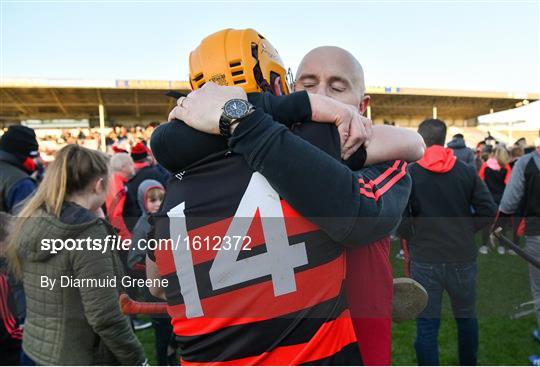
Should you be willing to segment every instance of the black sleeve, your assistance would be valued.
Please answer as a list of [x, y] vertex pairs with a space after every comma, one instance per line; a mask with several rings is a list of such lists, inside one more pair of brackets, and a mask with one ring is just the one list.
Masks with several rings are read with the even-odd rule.
[[[226, 142], [221, 136], [202, 133], [190, 127], [181, 120], [173, 120], [157, 127], [151, 137], [150, 145], [157, 162], [169, 172], [175, 173], [200, 160], [211, 154], [228, 149]], [[307, 92], [303, 91], [277, 97], [268, 92], [262, 93], [249, 93], [249, 101], [253, 104], [272, 116], [274, 120], [281, 123], [290, 128], [296, 123], [302, 123], [311, 122], [311, 106]], [[361, 147], [344, 163], [353, 170], [359, 170], [364, 166], [367, 156], [365, 147]], [[321, 123], [320, 125], [334, 126], [335, 125]]]
[[234, 152], [243, 155], [249, 165], [264, 176], [282, 197], [296, 210], [328, 234], [331, 239], [345, 245], [357, 245], [366, 244], [388, 235], [398, 224], [410, 191], [410, 179], [406, 173], [404, 162], [395, 161], [369, 167], [358, 172], [354, 172], [335, 158], [289, 131], [286, 127], [273, 121], [271, 117], [258, 109], [248, 118], [239, 124], [228, 144]]
[[497, 206], [492, 197], [486, 185], [475, 173], [473, 167], [469, 171], [473, 172], [474, 186], [472, 196], [472, 204], [474, 211], [474, 220], [475, 230], [477, 231], [487, 226], [493, 222], [497, 212]]
[[[151, 137], [150, 145], [154, 156], [160, 165], [170, 172], [175, 173], [200, 160], [212, 154], [229, 149], [226, 141], [222, 136], [203, 133], [192, 128], [180, 120], [173, 120], [157, 127]], [[251, 103], [273, 116], [274, 120], [278, 121], [289, 127], [294, 123], [310, 121], [311, 115], [311, 108], [307, 92], [303, 91], [281, 96], [275, 96], [270, 93], [249, 93], [249, 99]]]
[[226, 141], [222, 136], [208, 134], [195, 130], [182, 121], [178, 120], [174, 120], [158, 126], [152, 134], [150, 144], [154, 157], [160, 165], [170, 172], [175, 173], [200, 160], [212, 154], [229, 149]]
[[290, 128], [294, 123], [298, 123], [311, 121], [312, 112], [308, 93], [304, 91], [299, 92], [295, 92], [288, 95], [276, 96], [268, 92], [249, 95], [249, 101], [254, 105], [263, 109], [263, 111], [271, 115], [275, 121], [279, 122]]
[[367, 153], [366, 148], [362, 145], [344, 162], [351, 170], [356, 171], [361, 169], [364, 167], [367, 157]]
[[[304, 91], [300, 91], [288, 95], [276, 96], [268, 92], [259, 95], [257, 104], [267, 113], [271, 115], [275, 121], [279, 122], [292, 129], [295, 130], [294, 123], [311, 123], [312, 112], [308, 93]], [[362, 169], [367, 159], [367, 153], [365, 147], [361, 146], [347, 161], [343, 162], [353, 171]], [[326, 129], [334, 129], [336, 125], [332, 124], [319, 123], [319, 125], [326, 125]], [[313, 144], [313, 139], [304, 137], [304, 139]], [[302, 128], [296, 125], [296, 129]], [[335, 158], [339, 159], [339, 155]], [[339, 142], [339, 135], [337, 141]]]
[[[306, 123], [311, 122], [312, 111], [308, 93], [304, 91], [300, 91], [288, 95], [276, 96], [268, 92], [258, 95], [255, 105], [260, 105], [263, 110], [272, 116], [274, 120], [281, 123], [290, 128], [296, 123]], [[367, 159], [367, 153], [365, 147], [361, 146], [349, 159], [344, 162], [353, 171], [362, 169]], [[333, 127], [335, 125], [321, 123], [321, 125], [328, 125]], [[305, 139], [311, 142], [313, 142], [309, 139]]]

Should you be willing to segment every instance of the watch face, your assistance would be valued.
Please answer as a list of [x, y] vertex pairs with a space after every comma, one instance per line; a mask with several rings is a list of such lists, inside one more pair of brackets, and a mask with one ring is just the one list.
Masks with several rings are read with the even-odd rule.
[[224, 111], [227, 116], [232, 119], [237, 119], [243, 117], [248, 111], [248, 104], [246, 101], [239, 99], [232, 99], [234, 100], [227, 101], [224, 106]]

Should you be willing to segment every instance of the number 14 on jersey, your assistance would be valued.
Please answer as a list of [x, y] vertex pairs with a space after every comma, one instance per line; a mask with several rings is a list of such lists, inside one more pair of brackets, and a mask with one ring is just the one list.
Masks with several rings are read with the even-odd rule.
[[[259, 210], [267, 252], [237, 260], [242, 248], [238, 247], [228, 250], [220, 249], [217, 253], [209, 272], [212, 287], [214, 291], [269, 275], [271, 276], [275, 297], [296, 291], [296, 285], [294, 269], [308, 263], [306, 248], [304, 242], [290, 245], [288, 238], [279, 195], [261, 174], [255, 172], [252, 176], [249, 184], [241, 200], [234, 217], [224, 237], [246, 237], [256, 212]], [[179, 246], [173, 253], [176, 270], [186, 310], [186, 317], [190, 318], [204, 316], [196, 280], [195, 272], [192, 255], [189, 247]], [[188, 238], [185, 214], [185, 201], [172, 209], [167, 213], [170, 219], [170, 238]]]

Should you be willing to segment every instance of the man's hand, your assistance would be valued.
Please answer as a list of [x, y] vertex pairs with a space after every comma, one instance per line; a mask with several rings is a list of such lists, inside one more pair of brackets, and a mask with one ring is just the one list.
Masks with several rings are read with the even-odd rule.
[[350, 124], [348, 134], [346, 131], [346, 126], [338, 125], [338, 129], [342, 143], [342, 159], [346, 160], [356, 152], [360, 146], [364, 145], [367, 148], [371, 140], [373, 133], [371, 120], [361, 115], [356, 109], [355, 114]]
[[372, 136], [372, 124], [371, 120], [361, 115], [356, 107], [342, 103], [329, 97], [316, 94], [309, 93], [312, 115], [312, 120], [316, 122], [323, 122], [332, 123], [337, 126], [341, 141], [342, 151], [342, 158], [347, 159], [363, 144], [367, 146]]
[[244, 90], [240, 87], [220, 86], [208, 81], [203, 87], [188, 94], [188, 96], [179, 98], [176, 106], [169, 115], [169, 120], [178, 119], [183, 121], [194, 129], [207, 133], [214, 134], [219, 134], [219, 121], [222, 114], [224, 105], [228, 100], [235, 99], [240, 99], [247, 100], [247, 96]]

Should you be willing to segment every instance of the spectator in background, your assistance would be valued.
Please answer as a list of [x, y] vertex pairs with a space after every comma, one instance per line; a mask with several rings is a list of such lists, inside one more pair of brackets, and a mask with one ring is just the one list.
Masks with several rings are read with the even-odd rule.
[[131, 156], [134, 162], [136, 174], [126, 183], [127, 193], [123, 215], [127, 228], [131, 232], [132, 232], [136, 223], [143, 212], [138, 203], [137, 195], [140, 184], [145, 180], [150, 179], [156, 180], [165, 186], [167, 179], [166, 175], [162, 171], [158, 169], [154, 163], [154, 159], [149, 154], [149, 149], [141, 142], [139, 142], [131, 148]]
[[45, 169], [44, 161], [43, 160], [40, 154], [36, 150], [35, 155], [33, 153], [31, 157], [32, 159], [31, 161], [26, 159], [26, 162], [30, 163], [32, 167], [32, 169], [27, 171], [38, 185], [42, 180], [44, 175]]
[[[117, 231], [122, 238], [127, 238], [132, 239], [132, 233], [128, 228], [125, 221], [124, 212], [126, 207], [127, 193], [127, 184], [130, 179], [134, 177], [136, 171], [134, 162], [130, 154], [121, 152], [113, 155], [111, 159], [111, 167], [112, 173], [109, 180], [110, 184], [106, 202], [106, 207], [109, 220], [112, 225]], [[135, 330], [142, 330], [151, 326], [151, 322], [145, 322], [140, 320], [135, 316], [131, 316], [131, 321]], [[130, 270], [128, 266], [128, 259], [129, 251], [119, 250], [118, 254], [125, 270], [130, 275], [135, 275]], [[131, 298], [135, 297], [136, 289], [130, 288], [126, 291]]]
[[5, 260], [5, 249], [10, 231], [11, 216], [4, 212], [0, 212], [0, 354], [2, 357], [2, 364], [7, 365], [19, 365], [21, 357], [22, 330], [15, 316], [13, 308], [14, 304], [13, 295], [10, 291], [11, 285], [13, 281], [13, 276], [7, 271], [7, 263]]
[[527, 142], [525, 137], [520, 137], [514, 144], [514, 146], [518, 146], [524, 149], [527, 147]]
[[[36, 190], [36, 183], [30, 175], [35, 166], [32, 156], [36, 154], [39, 147], [34, 130], [24, 126], [17, 125], [10, 126], [0, 139], [0, 212], [14, 213], [18, 212], [25, 202]], [[23, 324], [26, 316], [26, 304], [23, 286], [20, 281], [13, 280], [10, 286], [10, 292], [15, 304], [13, 312], [18, 323]]]
[[493, 145], [487, 144], [485, 144], [482, 149], [480, 153], [481, 163], [480, 167], [490, 158], [494, 150]]
[[[48, 168], [42, 183], [33, 197], [24, 207], [14, 227], [8, 250], [8, 257], [13, 268], [23, 276], [27, 300], [27, 315], [23, 336], [23, 351], [32, 363], [43, 365], [71, 365], [116, 364], [139, 365], [145, 363], [143, 347], [137, 339], [126, 317], [122, 314], [118, 305], [118, 292], [116, 288], [105, 285], [106, 281], [120, 275], [119, 260], [109, 247], [102, 252], [84, 248], [78, 251], [59, 251], [55, 253], [42, 247], [42, 239], [90, 238], [104, 243], [106, 237], [115, 234], [114, 229], [102, 218], [101, 208], [106, 198], [109, 169], [107, 156], [103, 153], [76, 145], [68, 145], [60, 150]], [[48, 287], [40, 287], [42, 276], [56, 280], [67, 273], [75, 279], [101, 282], [97, 285], [90, 284], [80, 287], [62, 287], [58, 284]]]
[[109, 188], [106, 201], [106, 209], [108, 217], [111, 223], [123, 238], [131, 238], [130, 230], [128, 231], [123, 219], [123, 215], [126, 196], [126, 184], [135, 174], [134, 161], [128, 153], [116, 153], [111, 158], [111, 175], [109, 181]]
[[[493, 152], [487, 160], [481, 167], [479, 171], [479, 176], [486, 184], [493, 199], [498, 206], [501, 202], [502, 196], [511, 174], [511, 168], [509, 164], [509, 157], [508, 152], [503, 145], [500, 145], [495, 148]], [[489, 229], [485, 228], [483, 231], [483, 243], [479, 250], [480, 254], [487, 254], [489, 250], [488, 243], [489, 245]], [[498, 246], [497, 250], [500, 255], [505, 254], [505, 248], [502, 246]]]
[[478, 142], [476, 146], [475, 157], [476, 170], [478, 171], [484, 162], [484, 161], [482, 158], [482, 153], [487, 145], [486, 144], [484, 140], [479, 142]]
[[476, 316], [476, 250], [474, 238], [475, 232], [489, 224], [496, 213], [496, 207], [485, 184], [480, 180], [474, 168], [462, 162], [455, 157], [451, 149], [444, 148], [446, 125], [442, 120], [430, 119], [421, 123], [418, 129], [426, 144], [427, 148], [423, 158], [409, 166], [409, 171], [413, 184], [408, 206], [398, 232], [403, 237], [409, 240], [412, 278], [420, 283], [428, 293], [428, 304], [416, 321], [417, 333], [415, 344], [418, 365], [439, 365], [438, 338], [443, 291], [447, 291], [450, 297], [458, 331], [458, 341], [459, 361], [461, 365], [476, 365], [479, 339], [478, 324]]
[[482, 142], [477, 149], [476, 167], [477, 171], [478, 172], [482, 166], [489, 158], [493, 151], [493, 146], [485, 143], [486, 142]]
[[[111, 157], [110, 165], [112, 173], [109, 178], [108, 190], [105, 205], [108, 218], [111, 224], [122, 238], [131, 238], [131, 234], [126, 225], [123, 214], [127, 195], [126, 190], [126, 184], [135, 174], [134, 162], [130, 155], [126, 153], [117, 153]], [[119, 256], [125, 266], [127, 260], [127, 253], [120, 250]]]
[[[523, 205], [521, 205], [514, 214], [511, 219], [512, 232], [513, 242], [519, 244], [521, 235], [520, 230], [520, 225], [523, 219]], [[514, 145], [510, 150], [510, 158], [509, 165], [513, 171], [513, 169], [515, 164], [518, 160], [520, 158], [524, 155], [524, 148], [519, 145]], [[514, 250], [508, 250], [508, 254], [515, 254]]]
[[[144, 180], [140, 185], [138, 191], [138, 202], [140, 207], [143, 208], [143, 212], [141, 216], [138, 220], [134, 228], [132, 240], [132, 244], [144, 244], [151, 229], [151, 225], [148, 221], [150, 215], [156, 213], [158, 210], [165, 194], [164, 186], [160, 182], [150, 179], [148, 180]], [[142, 265], [140, 269], [144, 270], [144, 266], [146, 254], [144, 250], [140, 250], [139, 246], [134, 246], [130, 251], [128, 258], [128, 267], [134, 270], [138, 269], [137, 264]]]
[[[499, 209], [499, 214], [500, 220], [505, 216], [515, 214], [523, 204], [523, 214], [525, 221], [525, 229], [526, 241], [525, 250], [531, 255], [540, 260], [540, 146], [537, 146], [536, 150], [521, 157], [515, 164], [505, 191], [500, 202]], [[538, 302], [540, 299], [540, 270], [529, 264], [529, 273], [531, 288], [533, 299], [536, 303], [536, 312], [538, 327], [540, 327], [540, 305]], [[533, 365], [540, 365], [540, 356], [531, 356], [530, 360]], [[538, 328], [533, 331], [533, 335], [536, 340], [540, 341], [540, 332]]]
[[[155, 180], [144, 180], [140, 185], [138, 191], [138, 198], [139, 206], [143, 209], [143, 213], [134, 228], [132, 246], [128, 255], [128, 267], [134, 277], [146, 279], [145, 261], [146, 257], [146, 242], [152, 227], [148, 221], [149, 216], [157, 212], [163, 200], [165, 194], [165, 190], [162, 184]], [[152, 324], [154, 328], [155, 338], [155, 352], [158, 365], [177, 365], [178, 361], [174, 360], [176, 355], [175, 350], [171, 345], [173, 340], [173, 331], [170, 318], [166, 315], [152, 316]], [[149, 290], [145, 287], [142, 291], [142, 295], [145, 301], [150, 302], [161, 302], [162, 300], [155, 297], [150, 294]]]
[[491, 135], [489, 131], [487, 133], [487, 138], [486, 136], [485, 141], [486, 145], [495, 146], [499, 144], [499, 142]]
[[34, 130], [24, 126], [17, 125], [15, 126], [10, 126], [7, 131], [0, 139], [0, 211], [13, 213], [18, 205], [33, 193], [36, 188], [36, 183], [30, 176], [25, 166], [25, 162], [32, 160], [31, 155], [35, 153], [39, 148]]
[[510, 158], [509, 165], [513, 170], [514, 165], [519, 158], [524, 155], [524, 149], [522, 146], [518, 145], [514, 145], [510, 150]]
[[474, 152], [471, 148], [467, 147], [465, 143], [463, 134], [458, 133], [454, 135], [452, 140], [446, 145], [453, 150], [455, 156], [462, 161], [467, 164], [473, 166], [475, 165], [475, 156]]

